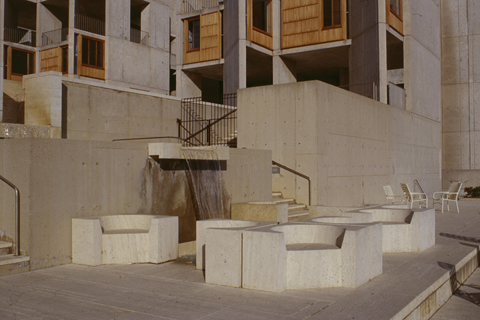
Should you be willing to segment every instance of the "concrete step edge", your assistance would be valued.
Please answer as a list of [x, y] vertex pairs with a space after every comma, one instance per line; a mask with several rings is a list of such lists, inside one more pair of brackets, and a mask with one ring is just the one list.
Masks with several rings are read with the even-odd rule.
[[14, 256], [13, 254], [9, 254], [7, 255], [0, 256], [0, 265], [6, 265], [19, 263], [31, 261], [29, 256]]
[[10, 248], [14, 246], [13, 245], [11, 242], [4, 241], [0, 241], [0, 249], [6, 248]]

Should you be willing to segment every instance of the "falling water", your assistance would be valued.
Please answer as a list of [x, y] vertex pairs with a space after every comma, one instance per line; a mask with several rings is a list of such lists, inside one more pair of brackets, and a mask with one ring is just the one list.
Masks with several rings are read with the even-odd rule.
[[187, 149], [183, 149], [182, 151], [187, 163], [189, 178], [197, 204], [198, 218], [201, 220], [225, 217], [223, 201], [223, 187], [222, 183], [220, 162], [215, 151], [211, 150]]

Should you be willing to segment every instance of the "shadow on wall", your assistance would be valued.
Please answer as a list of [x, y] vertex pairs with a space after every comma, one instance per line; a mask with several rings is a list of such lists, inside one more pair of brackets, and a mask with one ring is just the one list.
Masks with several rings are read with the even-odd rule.
[[3, 122], [5, 123], [24, 124], [25, 120], [25, 114], [24, 101], [18, 101], [14, 99], [8, 95], [4, 93], [3, 96]]

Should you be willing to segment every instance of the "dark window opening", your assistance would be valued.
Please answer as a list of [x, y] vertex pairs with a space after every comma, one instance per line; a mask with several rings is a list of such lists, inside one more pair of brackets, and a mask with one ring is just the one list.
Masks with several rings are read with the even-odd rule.
[[341, 26], [341, 0], [324, 0], [323, 3], [323, 15], [324, 27], [328, 27]]
[[401, 17], [401, 5], [402, 1], [400, 0], [390, 0], [390, 8], [391, 12], [392, 12], [399, 17]]
[[68, 48], [69, 47], [66, 46], [62, 47], [62, 73], [68, 73]]
[[31, 74], [35, 73], [34, 66], [34, 53], [18, 50], [12, 49], [12, 73], [16, 74], [25, 75]]
[[200, 18], [196, 18], [196, 19], [188, 21], [188, 50], [192, 50], [199, 49], [200, 47]]
[[253, 27], [260, 30], [270, 34], [271, 32], [271, 0], [253, 0]]
[[84, 37], [82, 40], [82, 64], [91, 66], [96, 67], [103, 68], [103, 42], [98, 41]]

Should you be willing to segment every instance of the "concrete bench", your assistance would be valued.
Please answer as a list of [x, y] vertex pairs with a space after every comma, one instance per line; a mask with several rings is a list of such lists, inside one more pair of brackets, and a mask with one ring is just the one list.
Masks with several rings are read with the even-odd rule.
[[172, 216], [165, 216], [132, 214], [133, 215], [114, 215], [95, 218], [72, 218], [72, 263], [89, 265], [147, 263], [160, 263], [178, 258], [178, 217]]

